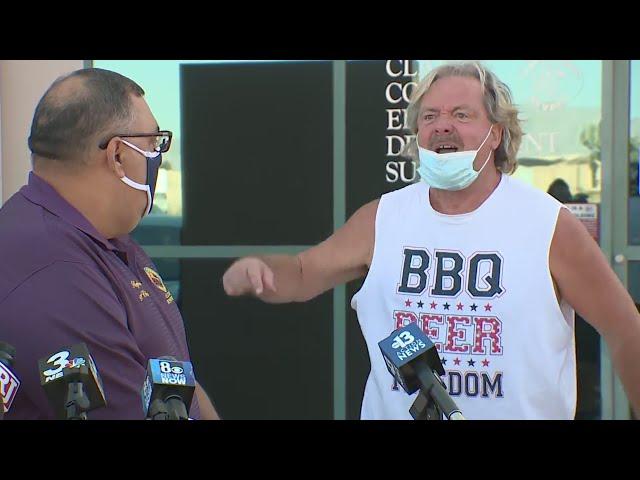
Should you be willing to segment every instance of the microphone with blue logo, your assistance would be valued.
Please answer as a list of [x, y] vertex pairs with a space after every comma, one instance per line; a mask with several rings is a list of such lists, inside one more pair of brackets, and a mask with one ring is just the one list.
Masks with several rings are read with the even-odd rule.
[[173, 357], [162, 357], [158, 359], [150, 359], [148, 363], [147, 374], [142, 391], [143, 408], [145, 417], [150, 420], [189, 420], [188, 415], [195, 389], [195, 378], [191, 362], [177, 360]]
[[4, 414], [8, 412], [20, 386], [20, 382], [12, 370], [15, 357], [15, 348], [6, 342], [0, 342], [0, 420], [4, 418]]
[[103, 386], [94, 362], [85, 343], [80, 343], [70, 347], [66, 347], [46, 358], [38, 361], [41, 384], [58, 419], [75, 420], [87, 420], [87, 412], [107, 405], [105, 398]]
[[389, 337], [378, 344], [389, 371], [406, 392], [410, 395], [421, 390], [410, 412], [415, 419], [430, 419], [438, 416], [441, 411], [448, 420], [465, 420], [460, 410], [447, 392], [440, 378], [445, 372], [435, 346], [414, 322], [402, 328], [397, 330]]

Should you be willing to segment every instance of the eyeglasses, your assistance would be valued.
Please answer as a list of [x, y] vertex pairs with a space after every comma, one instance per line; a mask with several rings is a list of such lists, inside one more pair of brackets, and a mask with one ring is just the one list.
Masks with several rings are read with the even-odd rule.
[[150, 137], [155, 138], [155, 142], [153, 145], [154, 152], [161, 153], [166, 153], [170, 148], [172, 137], [172, 131], [159, 131], [152, 133], [143, 133], [121, 134], [113, 135], [99, 145], [99, 149], [106, 149], [109, 142], [115, 137], [130, 138], [139, 138]]

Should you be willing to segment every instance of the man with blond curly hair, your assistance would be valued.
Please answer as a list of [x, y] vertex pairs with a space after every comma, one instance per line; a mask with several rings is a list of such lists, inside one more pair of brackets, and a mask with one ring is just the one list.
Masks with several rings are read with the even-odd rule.
[[370, 355], [371, 371], [366, 385], [361, 414], [361, 419], [410, 419], [409, 409], [416, 398], [399, 389], [389, 374], [377, 343], [408, 323], [416, 323], [433, 342], [446, 369], [445, 383], [449, 393], [468, 419], [574, 419], [576, 407], [576, 367], [574, 317], [576, 311], [604, 336], [616, 370], [636, 411], [640, 408], [640, 319], [633, 302], [584, 226], [554, 198], [510, 176], [515, 171], [522, 130], [509, 88], [479, 62], [442, 65], [430, 72], [415, 88], [408, 110], [408, 123], [416, 139], [408, 145], [406, 153], [416, 161], [421, 181], [386, 195], [360, 208], [343, 227], [322, 243], [295, 256], [248, 257], [234, 262], [222, 279], [228, 296], [253, 295], [269, 303], [304, 302], [340, 284], [366, 276], [363, 286], [352, 299]]

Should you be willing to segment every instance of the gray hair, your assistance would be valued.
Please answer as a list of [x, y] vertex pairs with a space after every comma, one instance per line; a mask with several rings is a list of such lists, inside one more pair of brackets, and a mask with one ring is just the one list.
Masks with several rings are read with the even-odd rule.
[[[479, 62], [464, 62], [443, 65], [431, 70], [414, 90], [407, 111], [407, 123], [412, 134], [416, 135], [418, 131], [418, 121], [422, 98], [437, 79], [456, 76], [475, 78], [480, 82], [484, 96], [484, 105], [490, 121], [503, 127], [502, 141], [495, 153], [495, 165], [501, 171], [510, 175], [517, 169], [517, 153], [522, 140], [523, 133], [518, 116], [518, 110], [513, 103], [511, 91], [508, 86], [498, 79], [496, 75]], [[415, 161], [419, 162], [417, 142], [413, 139], [405, 147], [403, 154], [410, 157]]]

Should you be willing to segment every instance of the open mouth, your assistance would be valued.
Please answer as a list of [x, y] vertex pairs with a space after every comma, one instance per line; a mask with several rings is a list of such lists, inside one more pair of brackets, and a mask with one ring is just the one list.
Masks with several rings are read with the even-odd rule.
[[443, 154], [456, 152], [460, 149], [454, 145], [448, 144], [440, 144], [442, 145], [437, 145], [434, 151], [439, 154]]

